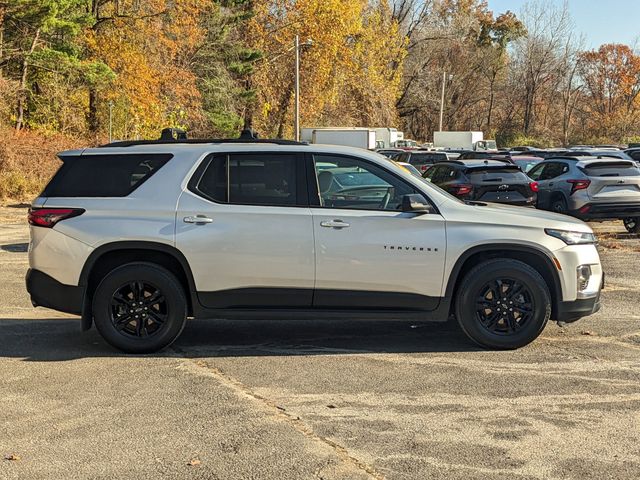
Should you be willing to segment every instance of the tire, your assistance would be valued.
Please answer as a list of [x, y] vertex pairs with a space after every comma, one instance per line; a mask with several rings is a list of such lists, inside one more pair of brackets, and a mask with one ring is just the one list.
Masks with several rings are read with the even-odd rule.
[[568, 208], [566, 200], [562, 197], [557, 197], [552, 200], [550, 208], [551, 211], [556, 213], [563, 214], [567, 214], [568, 210]]
[[158, 351], [170, 345], [180, 334], [185, 326], [187, 314], [187, 302], [183, 288], [174, 275], [163, 267], [149, 263], [131, 263], [119, 267], [107, 274], [96, 289], [93, 298], [93, 313], [96, 326], [103, 338], [111, 345], [127, 353], [150, 353]]
[[[518, 348], [528, 344], [538, 337], [545, 327], [551, 315], [551, 296], [546, 282], [538, 272], [526, 263], [511, 259], [493, 259], [481, 263], [470, 270], [459, 285], [455, 302], [455, 315], [461, 328], [470, 339], [484, 348], [504, 350]], [[492, 292], [502, 291], [502, 300]]]
[[628, 217], [623, 220], [624, 225], [626, 229], [629, 233], [639, 234], [640, 232], [640, 217]]

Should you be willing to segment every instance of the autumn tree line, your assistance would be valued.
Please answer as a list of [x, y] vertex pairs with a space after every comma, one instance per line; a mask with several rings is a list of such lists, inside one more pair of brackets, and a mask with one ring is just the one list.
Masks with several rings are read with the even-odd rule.
[[404, 131], [406, 136], [427, 142], [438, 128], [441, 90], [445, 82], [443, 129], [480, 130], [503, 145], [523, 143], [545, 146], [576, 143], [630, 142], [640, 140], [640, 55], [631, 45], [609, 44], [594, 50], [586, 50], [566, 8], [541, 0], [531, 0], [520, 13], [491, 11], [484, 0], [0, 0], [0, 125], [22, 132], [69, 135], [98, 142], [107, 138], [110, 130], [114, 139], [153, 138], [166, 126], [185, 128], [194, 136], [233, 137], [243, 128], [251, 127], [266, 137], [293, 137], [294, 72], [294, 36], [301, 38], [301, 126], [392, 126]]

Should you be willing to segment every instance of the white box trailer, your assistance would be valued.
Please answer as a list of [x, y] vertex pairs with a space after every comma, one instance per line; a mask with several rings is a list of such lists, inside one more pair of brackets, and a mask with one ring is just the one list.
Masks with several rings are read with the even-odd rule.
[[394, 147], [398, 139], [398, 133], [397, 129], [393, 128], [375, 128], [376, 138], [376, 148], [390, 148]]
[[434, 148], [455, 149], [478, 150], [496, 150], [496, 143], [492, 140], [485, 141], [483, 137], [483, 132], [473, 131], [436, 131], [434, 134], [434, 139], [433, 144]]
[[367, 149], [376, 149], [376, 131], [371, 129], [354, 127], [352, 128], [333, 128], [325, 127], [323, 128], [305, 128], [301, 129], [301, 141], [304, 141], [315, 144], [320, 144], [339, 145], [357, 147]]

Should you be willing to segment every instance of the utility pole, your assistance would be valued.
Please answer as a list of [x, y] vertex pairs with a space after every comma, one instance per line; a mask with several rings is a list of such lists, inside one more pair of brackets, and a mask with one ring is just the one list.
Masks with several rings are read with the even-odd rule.
[[300, 77], [300, 50], [299, 35], [295, 35], [294, 45], [295, 53], [295, 102], [294, 137], [295, 141], [300, 141], [300, 93], [299, 89]]
[[447, 72], [443, 72], [442, 84], [441, 95], [440, 109], [439, 126], [439, 131], [442, 131], [443, 123], [444, 101], [445, 95], [446, 73]]
[[113, 108], [114, 106], [113, 101], [109, 101], [109, 143], [111, 143], [113, 138], [112, 134], [113, 116]]

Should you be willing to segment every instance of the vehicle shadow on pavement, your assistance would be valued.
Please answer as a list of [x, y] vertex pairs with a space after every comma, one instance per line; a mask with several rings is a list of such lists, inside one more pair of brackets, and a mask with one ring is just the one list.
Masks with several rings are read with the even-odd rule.
[[[223, 357], [395, 353], [459, 352], [481, 350], [466, 338], [455, 323], [420, 323], [401, 321], [345, 321], [333, 320], [315, 321], [293, 320], [282, 321], [220, 320], [193, 320], [188, 322], [182, 334], [172, 346], [160, 352], [146, 356], [171, 357]], [[60, 361], [91, 357], [110, 356], [128, 356], [107, 345], [94, 328], [86, 332], [81, 332], [79, 320], [73, 318], [45, 319], [0, 319], [0, 357], [22, 358], [28, 361]]]

